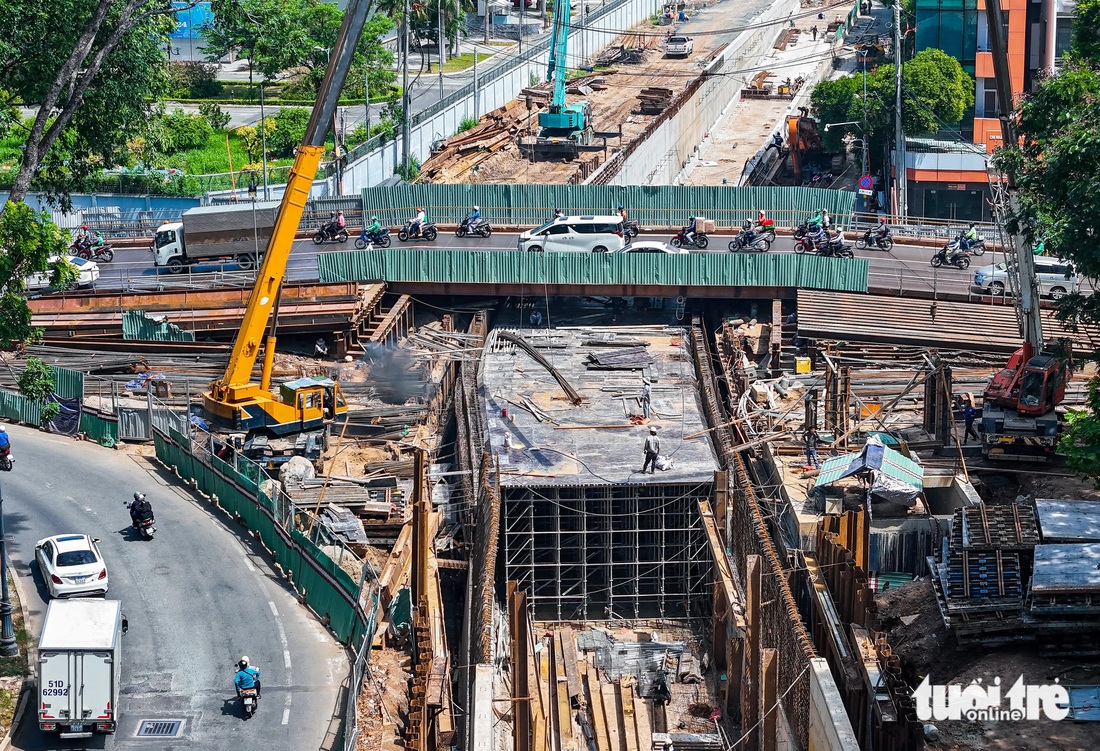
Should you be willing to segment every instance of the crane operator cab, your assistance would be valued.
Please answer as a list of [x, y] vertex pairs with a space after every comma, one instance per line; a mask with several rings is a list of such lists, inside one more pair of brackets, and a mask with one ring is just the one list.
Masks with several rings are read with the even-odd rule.
[[1067, 362], [1065, 358], [1045, 354], [1032, 357], [1027, 363], [1021, 376], [1018, 409], [1022, 414], [1044, 414], [1052, 409], [1064, 399], [1067, 377]]
[[[287, 435], [321, 428], [328, 422], [343, 420], [347, 412], [347, 404], [338, 383], [331, 379], [319, 377], [305, 377], [279, 384], [278, 389], [253, 398], [238, 398], [233, 405], [221, 404], [207, 399], [206, 412], [213, 421], [222, 427], [237, 431], [266, 431], [277, 436]], [[252, 388], [258, 389], [253, 383]]]

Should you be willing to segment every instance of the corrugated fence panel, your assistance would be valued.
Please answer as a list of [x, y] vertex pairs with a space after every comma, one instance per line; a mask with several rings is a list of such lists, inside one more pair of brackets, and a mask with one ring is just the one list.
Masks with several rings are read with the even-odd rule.
[[9, 420], [34, 426], [41, 426], [41, 404], [34, 402], [20, 394], [0, 390], [0, 413]]
[[119, 421], [117, 417], [88, 408], [84, 406], [81, 410], [79, 430], [102, 445], [109, 447], [115, 445], [119, 439]]
[[134, 310], [123, 312], [123, 340], [129, 340], [195, 342], [194, 333], [183, 329], [165, 320], [157, 321], [148, 317], [144, 311]]
[[69, 399], [83, 399], [84, 393], [84, 374], [80, 372], [54, 366], [51, 366], [54, 372], [54, 386], [55, 394], [59, 397]]
[[322, 253], [317, 257], [321, 282], [365, 281], [461, 283], [474, 284], [544, 284], [711, 286], [775, 286], [863, 292], [867, 290], [868, 264], [867, 260], [822, 258], [812, 255], [752, 253], [748, 254], [706, 253], [679, 255], [638, 255], [411, 250], [392, 249], [346, 253]]
[[456, 223], [468, 214], [473, 205], [478, 205], [491, 223], [507, 226], [534, 226], [546, 221], [557, 207], [567, 214], [613, 213], [620, 204], [644, 227], [669, 227], [685, 225], [691, 215], [713, 218], [720, 227], [735, 227], [762, 208], [783, 227], [797, 225], [810, 214], [824, 208], [841, 221], [853, 213], [856, 195], [852, 192], [803, 187], [661, 186], [596, 186], [481, 184], [408, 184], [364, 189], [362, 199], [364, 207], [386, 224], [401, 225], [422, 205], [433, 222]]
[[152, 438], [149, 413], [148, 408], [123, 407], [117, 407], [118, 413], [119, 438], [123, 440], [146, 441]]

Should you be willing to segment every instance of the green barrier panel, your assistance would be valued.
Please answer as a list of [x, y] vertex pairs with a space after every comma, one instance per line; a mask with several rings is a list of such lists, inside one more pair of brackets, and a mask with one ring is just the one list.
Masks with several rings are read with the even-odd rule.
[[106, 419], [98, 413], [82, 410], [79, 423], [79, 431], [103, 445], [109, 447], [115, 445], [118, 441], [119, 432], [117, 419], [113, 420]]
[[42, 405], [27, 398], [20, 394], [0, 390], [0, 411], [6, 419], [36, 427], [41, 426], [41, 411]]
[[216, 495], [219, 503], [227, 512], [240, 515], [251, 530], [255, 531], [298, 591], [303, 593], [306, 602], [316, 613], [328, 618], [330, 627], [343, 643], [355, 643], [367, 630], [367, 624], [360, 609], [348, 601], [342, 592], [355, 596], [358, 592], [358, 584], [299, 530], [290, 530], [289, 538], [262, 509], [275, 507], [271, 498], [250, 496], [249, 485], [255, 493], [255, 479], [261, 473], [258, 467], [251, 471], [241, 472], [215, 456], [209, 456], [209, 466], [179, 446], [188, 439], [176, 430], [170, 430], [167, 438], [158, 431], [154, 431], [154, 444], [158, 458], [170, 466], [174, 466], [182, 477], [193, 479], [200, 490], [207, 495]]
[[54, 387], [56, 395], [62, 398], [70, 398], [83, 399], [84, 393], [84, 374], [80, 372], [54, 366], [50, 366], [54, 373]]
[[781, 226], [794, 226], [823, 207], [837, 219], [853, 214], [856, 196], [854, 192], [802, 187], [662, 186], [585, 186], [518, 184], [408, 184], [364, 189], [362, 196], [364, 210], [386, 224], [399, 226], [416, 213], [416, 207], [425, 207], [429, 220], [450, 224], [458, 223], [476, 204], [492, 224], [503, 226], [537, 226], [548, 219], [556, 207], [568, 215], [613, 214], [618, 205], [626, 207], [630, 217], [645, 227], [676, 227], [685, 225], [692, 214], [714, 219], [720, 227], [736, 227], [763, 208]]
[[868, 261], [864, 259], [839, 259], [789, 253], [702, 253], [681, 255], [649, 254], [533, 253], [388, 249], [383, 250], [318, 254], [318, 271], [321, 282], [372, 281], [403, 282], [432, 282], [444, 284], [525, 284], [630, 285], [790, 287], [865, 292], [868, 284]]

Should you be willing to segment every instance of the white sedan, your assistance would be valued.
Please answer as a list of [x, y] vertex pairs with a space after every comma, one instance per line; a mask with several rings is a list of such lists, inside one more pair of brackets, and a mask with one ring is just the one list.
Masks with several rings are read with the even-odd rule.
[[[75, 256], [65, 256], [66, 260], [77, 268], [77, 287], [91, 287], [100, 278], [100, 272], [97, 262]], [[47, 270], [34, 273], [25, 278], [26, 290], [31, 291], [50, 289], [53, 265], [63, 257], [54, 255], [49, 257]]]
[[106, 567], [97, 545], [98, 539], [83, 534], [67, 534], [44, 538], [36, 543], [35, 552], [40, 571], [51, 596], [56, 598], [105, 595], [108, 589], [108, 576]]
[[616, 254], [628, 253], [667, 254], [689, 254], [688, 248], [680, 248], [664, 242], [648, 240], [636, 240], [615, 251]]

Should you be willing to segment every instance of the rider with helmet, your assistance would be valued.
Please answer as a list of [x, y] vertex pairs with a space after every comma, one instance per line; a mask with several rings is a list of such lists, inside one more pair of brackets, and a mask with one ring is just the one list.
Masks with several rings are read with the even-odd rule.
[[424, 207], [417, 207], [417, 215], [411, 220], [409, 234], [410, 237], [416, 237], [420, 235], [421, 229], [426, 220], [426, 213]]
[[134, 499], [129, 508], [132, 523], [135, 528], [139, 528], [141, 522], [153, 518], [153, 511], [151, 505], [146, 499], [145, 494], [138, 492], [134, 492]]
[[234, 678], [234, 683], [239, 699], [241, 690], [255, 688], [257, 693], [257, 698], [260, 698], [261, 689], [260, 676], [260, 669], [250, 665], [248, 656], [243, 656], [237, 664], [238, 669]]
[[366, 227], [366, 234], [370, 237], [377, 237], [381, 230], [381, 226], [377, 216], [376, 215], [371, 217], [371, 224]]
[[697, 231], [697, 223], [695, 215], [691, 215], [689, 219], [689, 224], [683, 229], [684, 237], [688, 244], [694, 244], [695, 240], [695, 235]]

